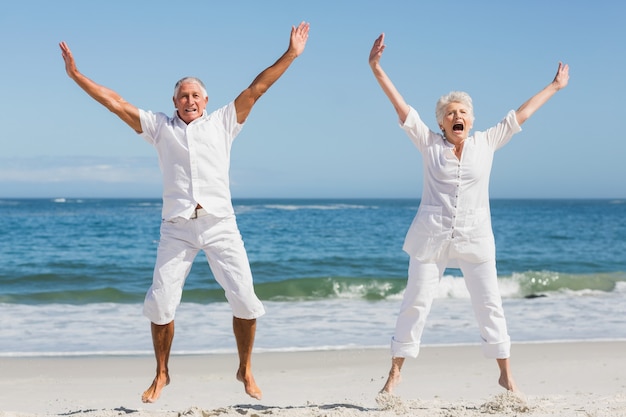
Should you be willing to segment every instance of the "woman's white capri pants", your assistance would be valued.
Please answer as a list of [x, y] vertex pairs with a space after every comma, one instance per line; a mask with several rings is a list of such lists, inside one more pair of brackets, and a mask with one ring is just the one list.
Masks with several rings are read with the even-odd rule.
[[[423, 263], [412, 257], [409, 262], [408, 281], [391, 344], [392, 357], [417, 357], [419, 352], [421, 337], [440, 281], [448, 263], [447, 258], [435, 263]], [[464, 277], [465, 282], [471, 297], [472, 306], [479, 326], [483, 352], [487, 358], [503, 359], [510, 357], [510, 338], [508, 334], [497, 279], [497, 274], [495, 260], [478, 264], [456, 259]]]

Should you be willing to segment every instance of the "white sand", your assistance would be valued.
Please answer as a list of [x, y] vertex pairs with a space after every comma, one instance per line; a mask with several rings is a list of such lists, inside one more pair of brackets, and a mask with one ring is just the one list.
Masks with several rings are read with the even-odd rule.
[[105, 417], [119, 416], [142, 417], [210, 417], [260, 417], [405, 416], [545, 416], [626, 417], [626, 342], [589, 342], [580, 343], [520, 344], [513, 347], [512, 365], [516, 381], [527, 397], [525, 405], [497, 385], [498, 372], [495, 361], [483, 359], [479, 346], [439, 347], [423, 347], [419, 358], [405, 362], [402, 381], [393, 398], [375, 399], [384, 383], [390, 360], [388, 351], [379, 349], [288, 353], [256, 353], [253, 359], [255, 378], [265, 394], [260, 402], [245, 395], [242, 384], [235, 379], [236, 355], [173, 356], [170, 361], [171, 382], [156, 404], [143, 404], [139, 397], [152, 381], [155, 364], [152, 357], [12, 358], [0, 358], [0, 417], [34, 416]]

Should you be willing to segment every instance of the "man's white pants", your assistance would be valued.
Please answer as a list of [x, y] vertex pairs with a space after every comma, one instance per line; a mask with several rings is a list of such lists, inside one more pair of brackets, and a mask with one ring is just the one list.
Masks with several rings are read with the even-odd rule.
[[176, 218], [169, 221], [163, 221], [161, 227], [161, 238], [158, 249], [152, 284], [146, 295], [144, 303], [144, 315], [154, 323], [160, 325], [167, 324], [174, 319], [176, 309], [180, 303], [184, 284], [196, 256], [200, 250], [204, 251], [216, 281], [221, 285], [235, 317], [246, 319], [255, 319], [265, 313], [264, 307], [254, 292], [252, 276], [247, 255], [234, 215], [224, 218], [217, 218], [210, 215], [204, 215], [193, 219]]
[[[391, 344], [392, 357], [417, 357], [419, 352], [422, 334], [440, 281], [448, 263], [448, 258], [441, 260], [437, 263], [423, 263], [412, 257], [409, 263], [408, 281]], [[508, 358], [510, 354], [510, 338], [508, 334], [497, 279], [495, 260], [476, 264], [456, 259], [464, 277], [465, 282], [471, 297], [472, 306], [479, 326], [483, 352], [486, 358], [501, 359]]]

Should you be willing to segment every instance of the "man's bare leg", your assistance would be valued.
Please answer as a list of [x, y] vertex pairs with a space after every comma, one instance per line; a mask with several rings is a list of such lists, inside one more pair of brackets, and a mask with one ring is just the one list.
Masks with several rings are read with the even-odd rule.
[[387, 393], [392, 394], [394, 388], [400, 383], [401, 379], [401, 369], [403, 365], [405, 358], [403, 357], [392, 357], [392, 363], [391, 368], [389, 372], [388, 378], [384, 386], [381, 391]]
[[237, 345], [239, 357], [239, 367], [236, 375], [237, 379], [243, 383], [245, 388], [245, 392], [252, 397], [259, 400], [263, 397], [260, 389], [257, 385], [253, 376], [251, 368], [251, 359], [256, 329], [256, 319], [249, 320], [233, 317], [233, 329]]
[[157, 364], [156, 375], [150, 387], [142, 394], [142, 401], [145, 403], [154, 403], [159, 397], [163, 388], [169, 384], [170, 380], [168, 368], [168, 364], [172, 342], [174, 335], [174, 321], [164, 325], [158, 325], [151, 322], [151, 327], [154, 350]]
[[508, 357], [504, 359], [496, 359], [500, 372], [499, 383], [501, 386], [509, 391], [518, 392], [518, 389], [512, 375], [510, 367], [510, 362]]

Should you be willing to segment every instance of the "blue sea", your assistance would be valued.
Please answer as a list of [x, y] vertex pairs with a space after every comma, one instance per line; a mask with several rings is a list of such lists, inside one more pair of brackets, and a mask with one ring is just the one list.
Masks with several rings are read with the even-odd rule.
[[[149, 321], [141, 315], [143, 298], [150, 283], [159, 235], [161, 201], [157, 199], [4, 199], [0, 200], [0, 356], [141, 355], [152, 353]], [[351, 199], [341, 200], [243, 199], [233, 201], [238, 221], [248, 252], [258, 294], [266, 306], [267, 314], [258, 320], [256, 347], [258, 352], [388, 347], [405, 284], [408, 258], [401, 248], [405, 234], [418, 207], [419, 199]], [[513, 343], [585, 340], [626, 340], [626, 199], [604, 200], [495, 200], [491, 202], [500, 287]], [[214, 280], [202, 252], [192, 268], [177, 315], [173, 354], [235, 352], [231, 313], [221, 289]], [[479, 336], [464, 283], [459, 270], [449, 269], [443, 278], [424, 334], [423, 345], [478, 344]]]

